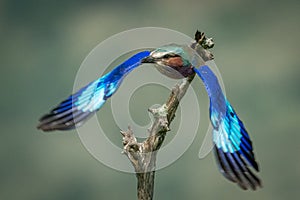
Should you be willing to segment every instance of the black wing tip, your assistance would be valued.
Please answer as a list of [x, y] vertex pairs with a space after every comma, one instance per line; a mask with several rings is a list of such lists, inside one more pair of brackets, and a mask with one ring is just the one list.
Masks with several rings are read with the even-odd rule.
[[[76, 126], [74, 123], [70, 123], [70, 121], [67, 122], [69, 123], [56, 123], [62, 118], [57, 118], [56, 114], [50, 113], [43, 116], [39, 119], [39, 124], [35, 127], [39, 130], [41, 130], [45, 132], [57, 131], [57, 130], [61, 131], [70, 130], [76, 128]], [[73, 122], [72, 119], [71, 122]]]
[[41, 130], [45, 132], [49, 132], [57, 130], [60, 130], [55, 127], [50, 125], [52, 124], [47, 123], [43, 123], [43, 121], [41, 121], [37, 126], [36, 128], [39, 130]]
[[62, 124], [58, 124], [54, 125], [49, 124], [45, 123], [47, 124], [39, 123], [41, 124], [38, 124], [36, 128], [39, 130], [41, 130], [45, 132], [60, 131], [65, 131], [74, 129], [80, 125], [69, 124], [71, 125]]
[[[263, 187], [262, 182], [248, 167], [246, 163], [242, 160], [238, 154], [236, 155], [229, 153], [225, 153], [220, 149], [215, 146], [214, 149], [216, 160], [220, 171], [225, 178], [232, 182], [236, 183], [240, 188], [244, 190], [248, 190], [250, 189], [254, 191], [258, 189]], [[253, 167], [254, 169], [258, 169], [258, 165], [255, 166], [257, 167]]]
[[255, 160], [254, 160], [253, 164], [254, 162], [253, 168], [258, 172], [260, 172], [260, 169], [258, 164]]
[[245, 159], [250, 165], [251, 166], [258, 172], [260, 171], [259, 166], [255, 159], [254, 154], [252, 151], [250, 152], [245, 151], [247, 150], [241, 149], [239, 152]]
[[51, 130], [47, 128], [42, 124], [41, 123], [39, 124], [35, 127], [39, 130], [45, 131], [46, 132], [51, 131]]
[[47, 122], [46, 124], [45, 121], [49, 118], [49, 114], [45, 114], [47, 115], [43, 115], [39, 120], [39, 124], [35, 127], [39, 130], [41, 130], [45, 132], [53, 131], [54, 130], [50, 128]]
[[84, 112], [77, 110], [70, 110], [63, 113], [58, 114], [50, 113], [45, 115], [38, 121], [41, 122], [37, 125], [37, 129], [39, 129], [45, 132], [56, 131], [56, 130], [63, 131], [71, 130], [81, 126], [97, 111], [91, 112]]

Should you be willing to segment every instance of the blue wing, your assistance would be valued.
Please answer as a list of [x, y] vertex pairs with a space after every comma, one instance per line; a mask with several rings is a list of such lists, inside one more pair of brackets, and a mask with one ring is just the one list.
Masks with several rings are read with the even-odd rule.
[[47, 114], [42, 117], [38, 126], [38, 128], [45, 131], [60, 130], [67, 130], [72, 129], [81, 125], [98, 110], [102, 107], [106, 100], [114, 94], [120, 85], [125, 76], [131, 71], [135, 68], [141, 65], [141, 60], [146, 57], [150, 55], [150, 51], [143, 51], [136, 54], [115, 68], [110, 72], [98, 79], [90, 83], [84, 87], [74, 94], [70, 96]]
[[217, 78], [208, 66], [202, 66], [198, 69], [194, 67], [194, 70], [204, 83], [210, 100], [210, 118], [213, 128], [213, 134], [214, 150], [219, 169], [224, 176], [231, 181], [236, 182], [241, 188], [246, 189], [250, 188], [254, 190], [258, 187], [261, 187], [261, 180], [251, 171], [250, 167], [254, 168], [257, 171], [259, 171], [258, 165], [255, 159], [251, 140], [242, 122], [224, 95], [220, 86]]

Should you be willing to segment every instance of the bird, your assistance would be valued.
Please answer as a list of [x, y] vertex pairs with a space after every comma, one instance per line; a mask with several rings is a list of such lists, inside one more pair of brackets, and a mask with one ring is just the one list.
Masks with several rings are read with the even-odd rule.
[[208, 58], [204, 56], [200, 66], [195, 66], [192, 60], [193, 49], [200, 49], [204, 52], [203, 46], [199, 46], [200, 36], [197, 30], [196, 37], [196, 42], [190, 46], [186, 45], [168, 44], [155, 49], [141, 51], [135, 54], [106, 74], [98, 79], [91, 82], [59, 104], [47, 114], [41, 117], [37, 128], [44, 131], [65, 130], [73, 129], [80, 126], [101, 108], [107, 99], [111, 97], [119, 88], [124, 78], [134, 69], [146, 63], [152, 64], [163, 74], [170, 78], [179, 79], [195, 75], [199, 76], [204, 85], [208, 95], [210, 104], [209, 109], [209, 116], [213, 129], [212, 133], [213, 135], [214, 153], [219, 170], [228, 180], [237, 184], [241, 188], [245, 190], [250, 189], [255, 190], [262, 186], [261, 180], [253, 171], [259, 172], [259, 168], [254, 155], [252, 142], [244, 125], [224, 94], [220, 86], [218, 79], [214, 73], [205, 62], [213, 57], [209, 54]]

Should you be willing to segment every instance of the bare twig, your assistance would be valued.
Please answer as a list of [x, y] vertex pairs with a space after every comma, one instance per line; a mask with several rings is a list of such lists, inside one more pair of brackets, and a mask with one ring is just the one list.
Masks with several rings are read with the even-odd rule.
[[154, 183], [155, 169], [156, 159], [157, 152], [161, 146], [165, 138], [166, 133], [170, 130], [169, 126], [175, 116], [176, 111], [180, 101], [186, 92], [191, 81], [193, 80], [194, 76], [185, 79], [180, 83], [175, 85], [166, 103], [160, 107], [155, 109], [149, 109], [149, 112], [153, 114], [154, 118], [154, 122], [149, 131], [149, 136], [146, 140], [141, 143], [138, 143], [133, 133], [131, 128], [129, 127], [127, 131], [121, 131], [123, 138], [124, 152], [127, 156], [131, 162], [135, 169], [138, 182], [138, 200], [148, 200], [152, 199], [153, 195]]

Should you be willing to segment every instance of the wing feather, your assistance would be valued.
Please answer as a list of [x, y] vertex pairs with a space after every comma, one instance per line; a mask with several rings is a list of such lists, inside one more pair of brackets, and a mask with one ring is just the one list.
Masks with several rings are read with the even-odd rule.
[[150, 55], [150, 51], [143, 51], [134, 55], [124, 62], [105, 75], [82, 88], [77, 92], [75, 94], [71, 95], [48, 113], [40, 118], [38, 128], [44, 131], [63, 130], [69, 130], [77, 127], [81, 125], [98, 110], [100, 109], [107, 99], [113, 95], [119, 87], [122, 81], [127, 74], [135, 68], [141, 65], [141, 60], [146, 57]]
[[194, 70], [204, 83], [210, 100], [210, 118], [213, 128], [213, 139], [215, 156], [220, 172], [229, 180], [238, 184], [244, 190], [251, 188], [252, 190], [256, 190], [258, 187], [262, 187], [261, 181], [251, 170], [251, 168], [259, 172], [259, 168], [254, 156], [252, 142], [242, 122], [224, 95], [217, 79], [212, 70], [207, 66], [202, 66], [198, 69], [194, 67]]

